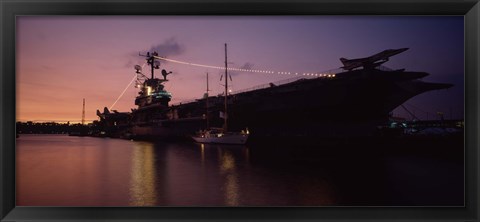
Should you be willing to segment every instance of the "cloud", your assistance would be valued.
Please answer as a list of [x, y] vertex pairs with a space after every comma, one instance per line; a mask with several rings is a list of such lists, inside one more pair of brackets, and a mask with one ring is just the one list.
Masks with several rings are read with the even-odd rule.
[[[183, 44], [179, 43], [175, 37], [170, 37], [161, 43], [154, 45], [151, 46], [148, 50], [144, 50], [140, 52], [140, 54], [145, 54], [148, 52], [158, 52], [159, 56], [166, 57], [183, 54], [185, 51], [185, 47]], [[139, 52], [137, 51], [138, 52], [133, 52], [128, 54], [128, 58], [125, 67], [130, 68], [131, 68], [135, 65], [138, 64], [139, 59]], [[168, 61], [163, 61], [161, 62], [165, 63]]]
[[157, 45], [152, 46], [148, 51], [150, 52], [154, 52], [154, 51], [158, 52], [160, 56], [166, 56], [164, 57], [175, 55], [179, 55], [185, 52], [185, 47], [181, 44], [173, 37], [172, 37]]

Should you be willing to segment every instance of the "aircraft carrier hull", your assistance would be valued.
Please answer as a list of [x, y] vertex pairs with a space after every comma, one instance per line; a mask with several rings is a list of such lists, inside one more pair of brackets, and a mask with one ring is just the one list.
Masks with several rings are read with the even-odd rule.
[[[375, 69], [369, 70], [362, 69], [335, 74], [335, 76], [309, 79], [299, 78], [285, 84], [279, 85], [271, 84], [267, 87], [238, 93], [228, 96], [228, 129], [236, 131], [249, 129], [252, 139], [262, 137], [281, 136], [346, 137], [366, 136], [374, 134], [378, 126], [386, 123], [391, 112], [407, 100], [419, 94], [429, 91], [450, 88], [452, 84], [430, 83], [417, 80], [429, 74], [423, 72], [385, 71]], [[187, 137], [198, 131], [207, 127], [207, 118], [210, 127], [222, 127], [223, 123], [220, 113], [224, 108], [224, 96], [210, 96], [208, 100], [209, 107], [207, 112], [205, 98], [183, 104], [148, 108], [134, 110], [126, 122], [128, 126], [123, 133], [133, 137], [142, 138], [159, 139]]]
[[[415, 72], [368, 70], [358, 70], [336, 74], [334, 78], [299, 79], [290, 83], [282, 85], [271, 85], [271, 87], [236, 94], [229, 96], [229, 111], [228, 125], [231, 130], [241, 130], [247, 128], [256, 136], [266, 136], [277, 135], [281, 136], [296, 135], [323, 136], [356, 136], [373, 134], [378, 125], [386, 123], [390, 112], [410, 98], [427, 91], [452, 87], [452, 84], [425, 83], [416, 79], [429, 75], [422, 72]], [[170, 112], [176, 112], [179, 118], [190, 116], [202, 117], [206, 114], [206, 103], [205, 98], [191, 103], [170, 107]], [[219, 114], [223, 109], [223, 96], [209, 98], [209, 115], [210, 125], [221, 126], [223, 121]], [[206, 120], [196, 128], [201, 129], [206, 127]]]

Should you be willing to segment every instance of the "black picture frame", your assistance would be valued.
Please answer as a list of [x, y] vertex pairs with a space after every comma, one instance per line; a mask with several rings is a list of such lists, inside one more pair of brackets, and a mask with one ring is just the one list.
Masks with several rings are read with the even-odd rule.
[[[161, 1], [109, 0], [101, 1], [79, 0], [0, 0], [0, 47], [2, 51], [0, 55], [1, 84], [0, 103], [0, 221], [7, 221], [176, 221], [350, 221], [355, 220], [404, 221], [479, 221], [478, 203], [479, 199], [479, 147], [478, 138], [480, 134], [479, 106], [480, 96], [479, 86], [480, 36], [480, 5], [478, 0], [419, 0], [415, 1], [403, 0], [364, 0], [360, 1], [348, 0], [333, 1], [329, 0], [303, 0], [299, 1], [289, 0], [232, 0], [227, 2], [219, 0], [196, 1], [192, 0]], [[213, 207], [203, 208], [185, 207], [15, 207], [15, 200], [15, 77], [15, 17], [22, 15], [178, 15], [463, 15], [465, 19], [465, 139], [466, 186], [465, 207]]]

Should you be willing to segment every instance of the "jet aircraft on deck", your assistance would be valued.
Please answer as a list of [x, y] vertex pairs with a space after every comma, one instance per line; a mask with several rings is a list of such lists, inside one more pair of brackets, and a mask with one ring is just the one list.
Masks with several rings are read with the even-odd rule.
[[363, 67], [366, 69], [372, 69], [388, 61], [390, 57], [396, 55], [405, 51], [409, 49], [410, 48], [401, 48], [399, 49], [388, 49], [376, 54], [369, 57], [364, 58], [352, 59], [340, 58], [340, 60], [344, 66], [340, 68], [342, 68], [350, 71], [356, 68]]

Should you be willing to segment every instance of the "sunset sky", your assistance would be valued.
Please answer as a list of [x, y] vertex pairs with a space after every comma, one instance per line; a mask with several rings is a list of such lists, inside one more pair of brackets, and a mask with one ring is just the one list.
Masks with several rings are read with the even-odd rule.
[[[446, 117], [463, 118], [464, 106], [464, 16], [446, 16], [442, 17], [426, 16], [274, 16], [249, 17], [231, 16], [154, 16], [19, 16], [17, 20], [16, 47], [17, 121], [61, 121], [80, 122], [82, 114], [82, 98], [86, 99], [86, 121], [97, 120], [96, 111], [112, 105], [135, 75], [134, 64], [144, 65], [145, 60], [137, 54], [155, 50], [161, 55], [171, 59], [201, 64], [224, 66], [224, 44], [228, 43], [228, 59], [231, 67], [250, 67], [254, 69], [290, 72], [319, 72], [342, 67], [339, 57], [352, 58], [366, 57], [386, 49], [411, 48], [407, 51], [393, 57], [384, 66], [396, 69], [404, 68], [408, 71], [423, 71], [431, 74], [424, 81], [455, 84], [453, 88], [425, 93], [406, 102], [405, 106], [421, 119], [432, 118], [436, 112], [444, 112]], [[215, 95], [222, 92], [220, 77], [223, 71], [161, 61], [161, 68], [173, 72], [164, 87], [173, 95], [172, 104], [201, 97], [205, 91], [205, 74], [209, 72], [211, 93]], [[231, 86], [234, 91], [294, 77], [285, 75], [243, 72], [234, 72]], [[136, 107], [133, 102], [138, 90], [132, 84], [112, 109], [124, 112]], [[401, 107], [393, 111], [396, 116], [410, 117]]]

